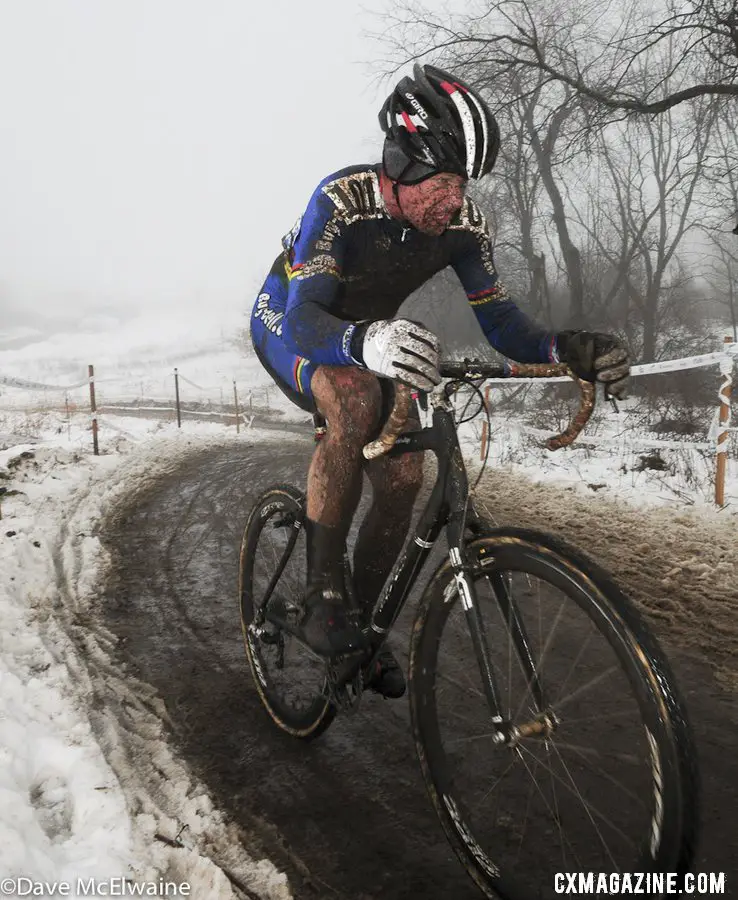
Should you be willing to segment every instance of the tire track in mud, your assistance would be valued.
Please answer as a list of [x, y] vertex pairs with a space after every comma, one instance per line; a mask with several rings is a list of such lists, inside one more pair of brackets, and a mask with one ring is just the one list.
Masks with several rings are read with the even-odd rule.
[[[392, 704], [370, 694], [356, 717], [340, 717], [320, 740], [306, 745], [276, 731], [261, 708], [243, 653], [236, 600], [238, 544], [252, 501], [268, 484], [283, 481], [304, 484], [312, 444], [307, 441], [223, 447], [188, 460], [180, 469], [115, 511], [104, 525], [104, 539], [114, 561], [99, 608], [106, 628], [118, 637], [118, 658], [134, 676], [149, 684], [164, 702], [176, 753], [205, 781], [218, 807], [238, 826], [251, 854], [257, 848], [288, 873], [294, 897], [351, 900], [418, 898], [468, 900], [480, 896], [449, 848], [424, 789], [413, 747], [406, 699]], [[673, 567], [663, 556], [654, 558], [644, 579], [641, 565], [625, 566], [614, 542], [649, 541], [648, 512], [618, 508], [616, 521], [609, 506], [554, 488], [539, 489], [517, 476], [493, 473], [484, 481], [486, 502], [498, 520], [554, 530], [618, 573], [649, 616], [670, 655], [694, 721], [705, 782], [705, 822], [698, 870], [728, 872], [728, 894], [738, 889], [736, 815], [738, 804], [738, 713], [728, 680], [718, 684], [709, 665], [692, 652], [709, 638], [709, 631], [697, 637], [687, 627], [693, 613], [662, 612], [662, 588], [654, 589]], [[404, 662], [413, 602], [401, 615], [394, 647]], [[720, 673], [730, 672], [728, 651], [735, 637], [726, 618], [726, 646], [719, 654]], [[662, 539], [670, 521], [656, 516]]]

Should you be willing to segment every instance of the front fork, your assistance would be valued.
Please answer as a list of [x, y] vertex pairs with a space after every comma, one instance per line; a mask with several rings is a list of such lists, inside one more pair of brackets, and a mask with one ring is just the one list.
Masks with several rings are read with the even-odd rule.
[[457, 498], [458, 508], [450, 509], [447, 528], [450, 562], [478, 665], [484, 693], [495, 729], [494, 741], [514, 746], [522, 737], [542, 736], [547, 738], [559, 722], [548, 705], [529, 640], [520, 611], [508, 583], [500, 572], [492, 571], [486, 576], [510, 634], [511, 641], [539, 713], [529, 721], [515, 724], [502, 716], [499, 691], [480, 603], [478, 601], [474, 575], [483, 570], [478, 560], [470, 558], [464, 538], [466, 530], [482, 535], [485, 530], [483, 521], [467, 506], [466, 499], [461, 506], [460, 498], [467, 498], [467, 480], [460, 453], [457, 449], [458, 457], [453, 456], [448, 477], [455, 482], [449, 496]]
[[489, 647], [481, 606], [478, 601], [474, 578], [469, 576], [480, 569], [478, 564], [470, 559], [467, 551], [462, 544], [452, 542], [451, 528], [449, 527], [449, 555], [457, 590], [461, 601], [479, 670], [485, 697], [491, 712], [491, 720], [494, 726], [493, 742], [513, 746], [523, 737], [549, 737], [558, 724], [558, 719], [548, 706], [525, 629], [516, 604], [500, 573], [491, 573], [488, 579], [511, 634], [513, 646], [526, 677], [527, 686], [532, 694], [539, 712], [527, 721], [515, 723], [503, 717], [500, 704], [500, 696]]

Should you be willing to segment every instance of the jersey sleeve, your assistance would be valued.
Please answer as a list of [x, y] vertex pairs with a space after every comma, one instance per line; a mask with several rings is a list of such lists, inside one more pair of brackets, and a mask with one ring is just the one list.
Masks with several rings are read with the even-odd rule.
[[491, 240], [485, 218], [474, 202], [467, 196], [460, 214], [450, 228], [454, 233], [454, 248], [451, 263], [463, 287], [482, 330], [491, 345], [503, 355], [519, 362], [549, 362], [552, 358], [552, 349], [555, 335], [539, 326], [521, 311], [510, 297], [494, 266]]
[[289, 350], [317, 364], [342, 365], [355, 365], [356, 361], [351, 357], [350, 346], [355, 326], [333, 315], [331, 311], [337, 303], [340, 289], [346, 238], [346, 225], [341, 219], [335, 204], [323, 190], [324, 181], [315, 191], [299, 224], [288, 237], [290, 241], [285, 250], [285, 264], [289, 285], [282, 331], [283, 340]]

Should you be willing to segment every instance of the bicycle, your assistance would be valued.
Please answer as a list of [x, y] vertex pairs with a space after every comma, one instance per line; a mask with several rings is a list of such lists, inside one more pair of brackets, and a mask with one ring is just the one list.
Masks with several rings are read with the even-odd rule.
[[[300, 639], [300, 592], [304, 586], [304, 548], [295, 553], [305, 512], [304, 493], [289, 485], [272, 486], [259, 498], [248, 519], [241, 548], [239, 586], [241, 619], [246, 651], [261, 702], [278, 727], [294, 737], [311, 740], [325, 731], [339, 711], [356, 712], [362, 696], [363, 674], [391, 630], [441, 530], [446, 529], [449, 553], [431, 576], [419, 601], [412, 630], [407, 678], [413, 735], [426, 787], [453, 850], [485, 896], [511, 898], [554, 896], [554, 872], [687, 872], [692, 862], [697, 838], [698, 774], [691, 730], [667, 660], [644, 621], [610, 575], [575, 548], [543, 531], [493, 526], [473, 509], [450, 400], [457, 384], [470, 384], [479, 395], [479, 378], [570, 375], [582, 388], [582, 406], [566, 432], [548, 440], [550, 450], [571, 443], [587, 422], [595, 403], [594, 385], [579, 381], [564, 365], [497, 366], [469, 361], [443, 364], [441, 374], [450, 380], [431, 393], [432, 426], [401, 434], [411, 402], [410, 391], [397, 384], [395, 407], [380, 438], [365, 449], [365, 456], [432, 450], [439, 468], [430, 497], [364, 627], [369, 649], [354, 656], [328, 660], [313, 655]], [[347, 585], [353, 602], [349, 558], [344, 555]]]

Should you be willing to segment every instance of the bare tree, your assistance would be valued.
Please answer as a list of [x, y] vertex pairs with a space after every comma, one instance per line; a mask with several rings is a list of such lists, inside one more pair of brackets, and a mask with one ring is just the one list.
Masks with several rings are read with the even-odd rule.
[[738, 341], [738, 242], [733, 235], [728, 236], [718, 233], [713, 233], [709, 236], [713, 244], [713, 252], [708, 255], [706, 261], [709, 268], [704, 276], [712, 291], [712, 299], [720, 307], [727, 307], [734, 341]]
[[706, 195], [703, 199], [704, 214], [701, 224], [701, 229], [708, 243], [708, 249], [703, 257], [702, 276], [710, 286], [713, 309], [717, 306], [718, 313], [727, 310], [735, 340], [738, 340], [738, 241], [735, 236], [738, 232], [738, 228], [732, 228], [738, 208], [738, 149], [735, 138], [738, 127], [738, 112], [734, 103], [721, 103], [717, 110], [711, 155], [705, 157]]
[[[391, 32], [398, 44], [408, 48], [411, 56], [462, 50], [470, 61], [517, 73], [533, 70], [577, 93], [594, 108], [631, 113], [659, 114], [681, 103], [705, 95], [738, 97], [738, 0], [660, 0], [648, 5], [639, 0], [600, 2], [593, 0], [481, 0], [472, 6], [473, 11], [448, 19], [447, 14], [433, 13], [414, 0], [399, 7]], [[650, 73], [645, 85], [636, 69]], [[552, 30], [557, 39], [550, 40]]]
[[697, 227], [701, 218], [697, 190], [703, 176], [703, 161], [716, 117], [716, 106], [708, 101], [690, 104], [681, 112], [669, 110], [660, 116], [619, 123], [602, 132], [600, 150], [602, 163], [598, 175], [598, 192], [585, 204], [580, 203], [575, 192], [570, 193], [568, 201], [580, 224], [591, 236], [599, 253], [609, 262], [611, 277], [601, 299], [605, 307], [619, 295], [627, 300], [627, 309], [619, 324], [627, 323], [631, 329], [631, 338], [635, 338], [634, 325], [640, 333], [643, 359], [650, 360], [658, 357], [659, 341], [667, 323], [674, 324], [675, 305], [686, 294], [678, 288], [692, 278], [678, 258], [677, 252], [686, 234]]
[[[568, 289], [567, 325], [579, 326], [584, 323], [585, 287], [582, 259], [565, 201], [566, 179], [571, 177], [571, 167], [577, 157], [591, 151], [593, 144], [590, 125], [578, 95], [570, 86], [553, 82], [541, 71], [511, 66], [487, 51], [494, 48], [493, 39], [479, 39], [488, 25], [486, 19], [470, 20], [471, 38], [463, 31], [453, 32], [450, 23], [445, 26], [446, 41], [435, 39], [436, 20], [419, 6], [408, 5], [404, 12], [405, 25], [414, 29], [396, 33], [396, 39], [404, 44], [395, 48], [406, 57], [420, 55], [432, 48], [441, 51], [440, 63], [468, 76], [479, 88], [486, 89], [501, 123], [504, 136], [502, 158], [498, 173], [508, 186], [504, 206], [517, 212], [518, 235], [509, 237], [509, 244], [516, 248], [526, 263], [529, 285], [526, 295], [532, 312], [551, 318], [551, 289], [548, 262], [552, 262]], [[542, 46], [556, 46], [561, 39], [561, 24], [554, 17], [543, 24], [537, 38]], [[546, 225], [533, 227], [545, 216]]]
[[506, 137], [501, 148], [494, 179], [487, 182], [477, 194], [488, 218], [495, 241], [497, 258], [503, 261], [503, 280], [516, 288], [516, 295], [523, 299], [529, 312], [538, 319], [551, 323], [551, 293], [546, 264], [546, 253], [540, 239], [543, 230], [540, 225], [542, 196], [544, 187], [529, 133], [529, 120], [536, 103], [536, 92], [527, 92], [520, 84], [509, 86], [512, 94], [521, 98], [519, 102], [503, 106], [498, 112], [502, 130]]
[[[470, 0], [463, 15], [434, 14], [419, 0], [399, 0], [389, 40], [396, 59], [404, 61], [429, 56], [484, 89], [503, 125], [503, 154], [495, 176], [505, 182], [505, 194], [495, 187], [492, 202], [515, 212], [503, 242], [526, 262], [530, 311], [549, 314], [556, 282], [566, 282], [569, 298], [568, 324], [576, 326], [599, 319], [616, 328], [636, 325], [645, 358], [657, 357], [660, 337], [684, 291], [681, 287], [690, 277], [676, 255], [682, 241], [701, 218], [698, 208], [710, 159], [715, 153], [710, 141], [715, 133], [734, 151], [734, 124], [726, 119], [715, 126], [715, 117], [729, 105], [721, 94], [738, 95], [737, 0], [674, 0], [599, 2], [592, 0]], [[735, 210], [738, 162], [734, 159], [730, 183]], [[591, 170], [602, 178], [596, 196], [586, 178]], [[633, 112], [662, 114], [634, 117]], [[730, 204], [729, 193], [718, 202]]]

